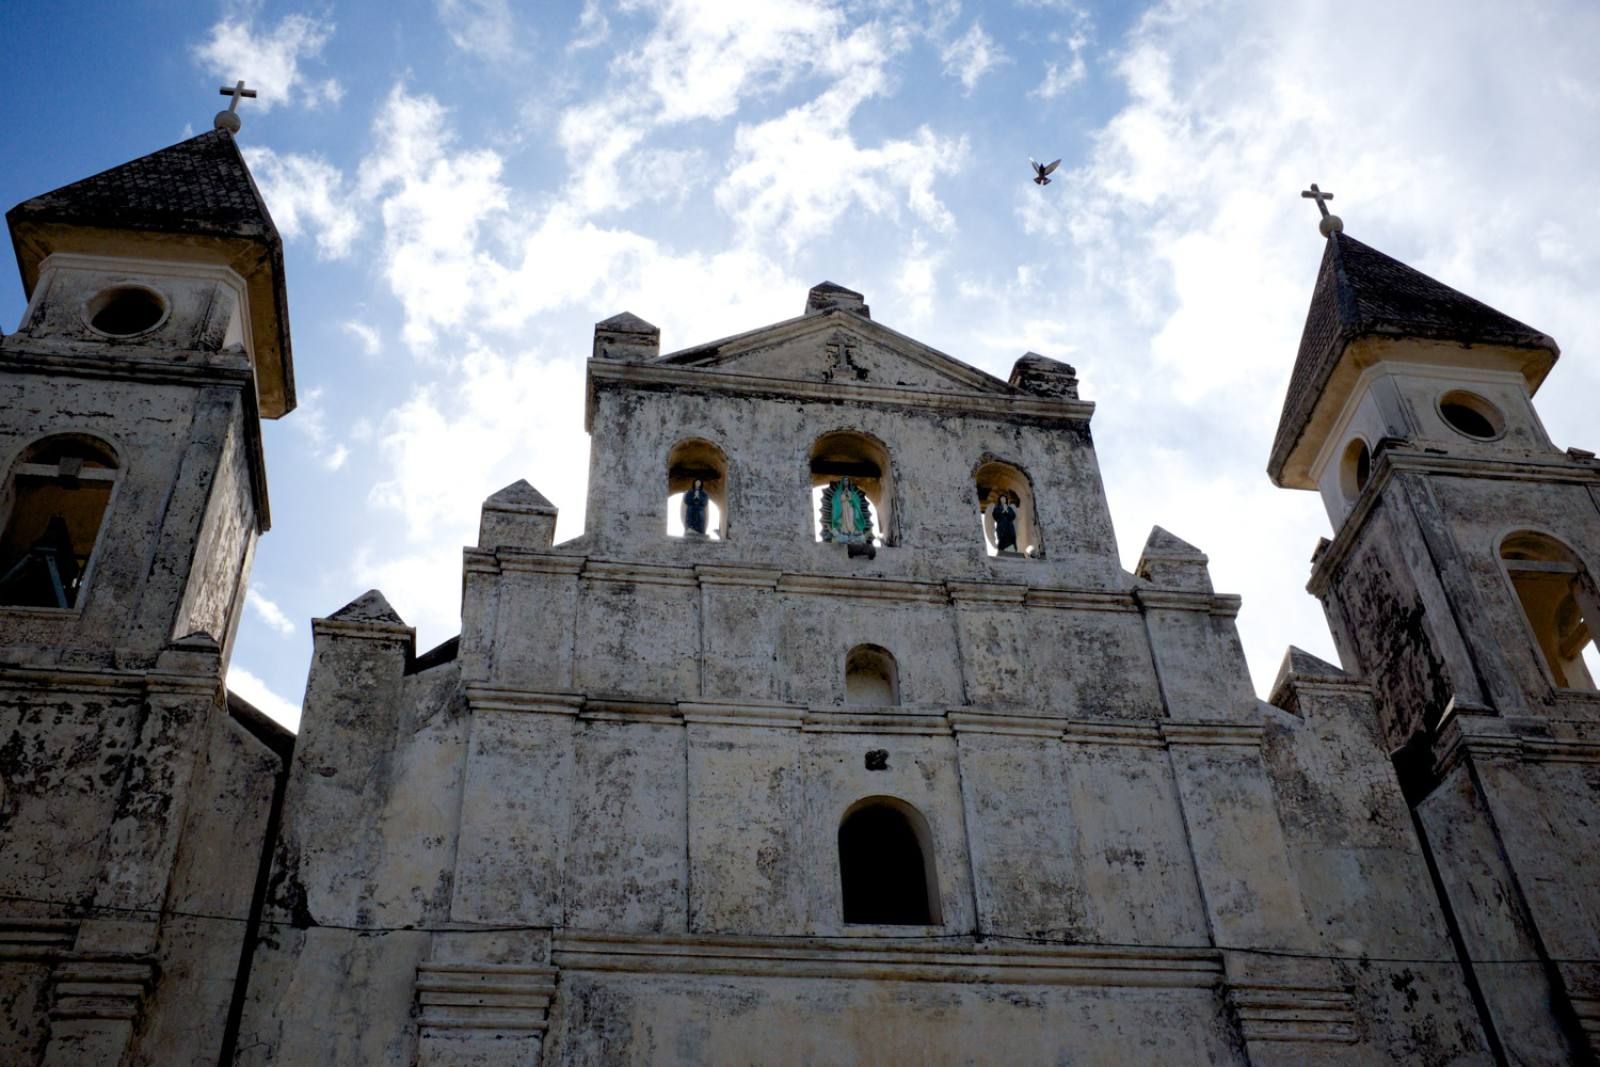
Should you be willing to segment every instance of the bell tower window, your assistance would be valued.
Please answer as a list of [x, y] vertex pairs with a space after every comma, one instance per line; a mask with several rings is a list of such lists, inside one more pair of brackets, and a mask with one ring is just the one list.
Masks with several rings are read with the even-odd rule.
[[727, 538], [727, 499], [728, 465], [726, 456], [718, 446], [702, 439], [688, 439], [675, 444], [667, 457], [667, 533], [674, 537], [721, 539]]
[[863, 544], [892, 544], [894, 530], [892, 471], [888, 450], [869, 435], [848, 431], [838, 431], [821, 436], [813, 445], [809, 456], [813, 522], [816, 540]]
[[1501, 558], [1536, 645], [1557, 688], [1595, 690], [1593, 665], [1598, 662], [1593, 629], [1594, 620], [1600, 619], [1600, 602], [1586, 568], [1564, 544], [1542, 534], [1524, 532], [1511, 535], [1501, 545]]
[[896, 799], [882, 796], [864, 799], [852, 807], [841, 822], [838, 837], [843, 904], [843, 921], [847, 924], [904, 925], [934, 925], [940, 921], [937, 881], [926, 820], [915, 808]]
[[1031, 484], [1026, 474], [1017, 467], [995, 460], [986, 460], [975, 470], [974, 479], [985, 547], [988, 555], [1015, 554], [1032, 557], [1041, 555], [1043, 548], [1039, 532]]
[[24, 452], [7, 482], [5, 496], [5, 524], [0, 536], [0, 605], [70, 609], [78, 604], [116, 479], [118, 465], [110, 448], [93, 439], [68, 434], [39, 441]]

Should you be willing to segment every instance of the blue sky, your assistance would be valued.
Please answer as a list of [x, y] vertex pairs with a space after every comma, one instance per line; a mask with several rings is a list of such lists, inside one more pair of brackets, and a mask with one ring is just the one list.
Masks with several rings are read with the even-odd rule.
[[[309, 622], [378, 585], [429, 647], [458, 629], [460, 547], [474, 540], [481, 498], [522, 476], [559, 504], [563, 538], [583, 528], [582, 370], [594, 322], [627, 309], [659, 325], [670, 350], [798, 314], [808, 286], [827, 278], [864, 291], [878, 320], [1000, 376], [1029, 348], [1073, 363], [1098, 410], [1094, 432], [1126, 566], [1157, 522], [1210, 553], [1216, 587], [1245, 596], [1240, 622], [1257, 689], [1266, 689], [1288, 642], [1334, 657], [1318, 605], [1303, 591], [1311, 550], [1329, 525], [1317, 498], [1270, 487], [1264, 465], [1322, 246], [1305, 184], [1332, 189], [1348, 232], [1556, 336], [1565, 352], [1539, 403], [1556, 443], [1600, 446], [1592, 413], [1600, 369], [1592, 291], [1600, 276], [1600, 9], [1593, 4], [1174, 2], [1139, 7], [1040, 0], [1013, 3], [658, 0], [521, 5], [502, 0], [185, 4], [5, 4], [0, 23], [11, 46], [0, 74], [0, 204], [9, 205], [209, 128], [220, 84], [243, 77], [262, 94], [242, 105], [242, 143], [285, 239], [301, 409], [265, 429], [274, 526], [260, 546], [229, 684], [268, 711], [293, 720], [310, 654]], [[0, 271], [0, 329], [19, 321], [23, 294], [12, 271]], [[1042, 191], [1028, 181], [1027, 157], [1064, 158], [1058, 181]]]

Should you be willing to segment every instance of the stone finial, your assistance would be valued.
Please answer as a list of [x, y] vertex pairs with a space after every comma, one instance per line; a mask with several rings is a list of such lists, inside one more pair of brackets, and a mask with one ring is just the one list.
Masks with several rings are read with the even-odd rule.
[[811, 289], [808, 294], [805, 315], [819, 314], [834, 310], [846, 310], [870, 319], [870, 309], [861, 293], [845, 288], [829, 281], [824, 281]]
[[1209, 559], [1202, 551], [1156, 525], [1150, 533], [1136, 568], [1137, 576], [1164, 587], [1209, 593], [1213, 591], [1208, 569]]
[[623, 312], [594, 325], [593, 359], [642, 360], [658, 357], [660, 350], [660, 332], [657, 327], [628, 312]]
[[382, 593], [376, 589], [371, 589], [328, 617], [331, 620], [348, 623], [386, 625], [404, 625], [404, 621], [392, 607]]
[[1355, 680], [1347, 672], [1296, 646], [1291, 645], [1286, 652], [1270, 691], [1269, 703], [1285, 711], [1298, 714], [1298, 699], [1294, 689], [1296, 683], [1306, 682], [1337, 683], [1347, 683]]
[[1045, 397], [1063, 399], [1078, 399], [1078, 381], [1075, 368], [1067, 364], [1030, 351], [1018, 359], [1012, 369], [1008, 380], [1009, 384], [1024, 391]]
[[527, 481], [519, 479], [486, 499], [482, 507], [478, 547], [484, 549], [507, 547], [537, 549], [550, 547], [553, 541], [558, 509]]

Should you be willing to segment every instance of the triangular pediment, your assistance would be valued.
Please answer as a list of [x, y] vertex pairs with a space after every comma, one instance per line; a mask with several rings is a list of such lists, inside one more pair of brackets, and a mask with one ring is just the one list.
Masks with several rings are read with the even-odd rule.
[[686, 368], [695, 367], [765, 379], [907, 388], [947, 393], [1017, 394], [1018, 390], [1007, 382], [877, 323], [845, 310], [808, 315], [663, 356], [657, 362]]

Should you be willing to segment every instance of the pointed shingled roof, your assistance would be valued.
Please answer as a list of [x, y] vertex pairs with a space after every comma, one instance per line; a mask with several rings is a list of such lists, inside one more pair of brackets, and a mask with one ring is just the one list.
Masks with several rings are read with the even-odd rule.
[[145, 254], [161, 254], [172, 237], [184, 255], [228, 266], [244, 279], [250, 302], [260, 408], [263, 417], [276, 418], [295, 408], [295, 396], [281, 238], [233, 137], [226, 130], [213, 130], [20, 203], [5, 214], [25, 291], [31, 297], [42, 261], [53, 252]]
[[1560, 350], [1552, 338], [1338, 231], [1327, 240], [1267, 470], [1275, 482], [1281, 485], [1283, 468], [1302, 435], [1346, 345], [1360, 336], [1381, 335], [1547, 350], [1552, 364]]
[[252, 238], [281, 247], [281, 241], [269, 213], [230, 133], [213, 130], [23, 202], [6, 214], [13, 228], [21, 221], [38, 221], [211, 236]]

